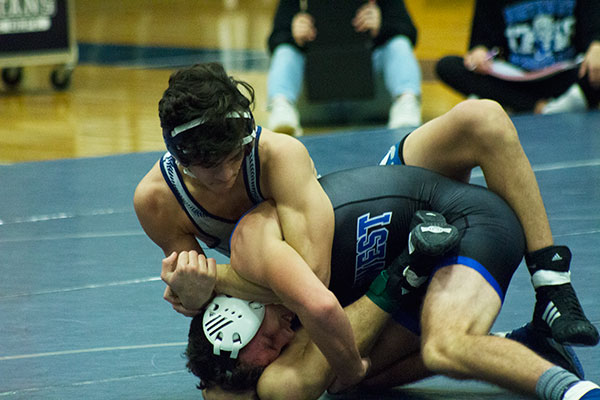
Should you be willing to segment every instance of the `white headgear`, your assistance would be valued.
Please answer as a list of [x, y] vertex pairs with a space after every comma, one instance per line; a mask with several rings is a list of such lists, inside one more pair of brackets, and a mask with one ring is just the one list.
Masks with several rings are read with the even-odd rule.
[[217, 295], [209, 304], [203, 316], [203, 331], [210, 343], [213, 344], [213, 354], [220, 355], [221, 350], [231, 352], [230, 357], [236, 359], [240, 349], [249, 343], [251, 339], [255, 336], [261, 325], [265, 314], [265, 307], [262, 303], [244, 300], [224, 295]]

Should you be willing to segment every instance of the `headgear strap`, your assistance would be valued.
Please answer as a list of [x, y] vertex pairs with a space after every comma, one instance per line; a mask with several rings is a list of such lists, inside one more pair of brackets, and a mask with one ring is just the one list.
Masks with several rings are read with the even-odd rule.
[[[181, 133], [203, 124], [207, 121], [207, 117], [199, 117], [183, 124], [179, 125], [172, 129], [170, 133], [170, 137], [172, 138], [176, 136]], [[238, 112], [229, 112], [226, 116], [226, 118], [240, 118], [249, 119], [253, 116], [247, 111], [241, 114]], [[250, 143], [248, 142], [242, 144]], [[246, 137], [243, 139], [242, 140], [246, 139]]]

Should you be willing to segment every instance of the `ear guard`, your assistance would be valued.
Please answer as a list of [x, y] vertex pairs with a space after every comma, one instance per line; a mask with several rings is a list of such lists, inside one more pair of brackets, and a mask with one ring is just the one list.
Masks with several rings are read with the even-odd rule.
[[234, 359], [238, 357], [239, 350], [249, 343], [258, 331], [264, 319], [265, 311], [265, 306], [259, 302], [247, 301], [224, 295], [215, 296], [204, 313], [202, 322], [204, 334], [213, 346], [213, 354], [220, 355], [222, 351], [231, 351], [230, 358]]

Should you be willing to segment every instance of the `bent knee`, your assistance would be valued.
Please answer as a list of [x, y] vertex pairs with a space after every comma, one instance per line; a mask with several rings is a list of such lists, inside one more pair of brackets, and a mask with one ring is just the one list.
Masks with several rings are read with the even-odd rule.
[[435, 373], [449, 375], [458, 374], [461, 369], [459, 356], [461, 351], [463, 341], [459, 335], [454, 335], [442, 334], [431, 335], [422, 338], [422, 354], [423, 362], [427, 369]]
[[495, 101], [486, 99], [479, 100], [465, 100], [454, 107], [452, 111], [462, 127], [462, 133], [471, 144], [478, 146], [483, 151], [501, 148], [519, 143], [517, 132], [509, 116], [499, 103]]
[[408, 37], [404, 35], [396, 35], [387, 41], [386, 46], [394, 51], [398, 51], [403, 53], [412, 52], [413, 48], [412, 43]]

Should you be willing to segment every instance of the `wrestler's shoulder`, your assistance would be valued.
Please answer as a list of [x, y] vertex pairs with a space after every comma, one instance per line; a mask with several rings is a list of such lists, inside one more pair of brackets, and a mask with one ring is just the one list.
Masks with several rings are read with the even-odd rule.
[[276, 159], [288, 159], [296, 157], [303, 157], [309, 154], [303, 143], [294, 137], [284, 134], [279, 133], [263, 128], [261, 134], [259, 145], [259, 149], [261, 158]]
[[134, 194], [134, 205], [136, 209], [140, 207], [154, 209], [159, 209], [169, 203], [172, 197], [170, 190], [163, 176], [158, 163], [157, 162], [141, 180], [136, 187]]

